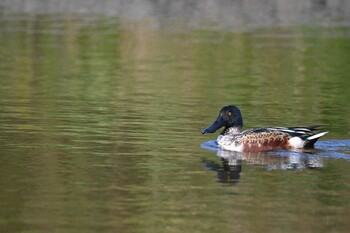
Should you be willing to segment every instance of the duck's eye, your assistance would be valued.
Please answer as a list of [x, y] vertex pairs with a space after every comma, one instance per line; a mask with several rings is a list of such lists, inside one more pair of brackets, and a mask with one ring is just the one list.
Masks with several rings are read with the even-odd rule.
[[227, 114], [230, 118], [233, 114], [230, 110]]

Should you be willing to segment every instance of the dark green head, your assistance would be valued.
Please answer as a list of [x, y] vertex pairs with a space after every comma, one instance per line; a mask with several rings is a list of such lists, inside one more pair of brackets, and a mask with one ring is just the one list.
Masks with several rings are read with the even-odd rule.
[[221, 109], [217, 118], [211, 125], [202, 131], [202, 134], [209, 133], [213, 133], [215, 132], [222, 127], [226, 128], [220, 133], [223, 134], [230, 128], [233, 127], [240, 129], [243, 127], [243, 122], [241, 113], [238, 107], [237, 107], [233, 105], [228, 105], [230, 106], [226, 106]]

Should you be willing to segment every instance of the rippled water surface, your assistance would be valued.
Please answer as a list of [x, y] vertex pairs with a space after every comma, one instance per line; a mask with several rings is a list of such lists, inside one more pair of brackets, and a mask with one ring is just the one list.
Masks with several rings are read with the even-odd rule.
[[[250, 30], [236, 30], [189, 25], [181, 20], [156, 26], [146, 20], [122, 20], [118, 17], [97, 15], [11, 13], [0, 16], [0, 232], [350, 232], [350, 91], [350, 31], [347, 23], [248, 28]], [[242, 109], [245, 127], [272, 126], [323, 125], [329, 133], [317, 143], [314, 150], [303, 152], [279, 151], [255, 154], [242, 154], [220, 150], [213, 141], [217, 135], [201, 135], [200, 131], [213, 121], [221, 106], [233, 103]]]

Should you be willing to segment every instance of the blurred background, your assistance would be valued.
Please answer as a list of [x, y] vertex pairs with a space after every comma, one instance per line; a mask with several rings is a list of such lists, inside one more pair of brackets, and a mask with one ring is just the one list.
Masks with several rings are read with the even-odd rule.
[[[349, 232], [350, 156], [350, 91], [350, 1], [340, 0], [172, 0], [0, 0], [0, 175], [0, 232], [229, 232]], [[245, 128], [264, 126], [300, 126], [320, 124], [330, 132], [316, 144], [315, 150], [308, 153], [284, 151], [244, 155], [218, 151], [213, 142], [217, 134], [201, 136], [200, 131], [213, 122], [221, 106], [235, 104], [242, 110]]]

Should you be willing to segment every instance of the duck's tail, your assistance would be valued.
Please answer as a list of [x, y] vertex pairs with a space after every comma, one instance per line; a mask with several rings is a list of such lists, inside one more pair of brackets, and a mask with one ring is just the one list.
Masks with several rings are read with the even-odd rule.
[[315, 144], [318, 139], [328, 133], [328, 131], [324, 132], [323, 132], [316, 134], [315, 134], [306, 138], [306, 141], [304, 147], [311, 147]]

